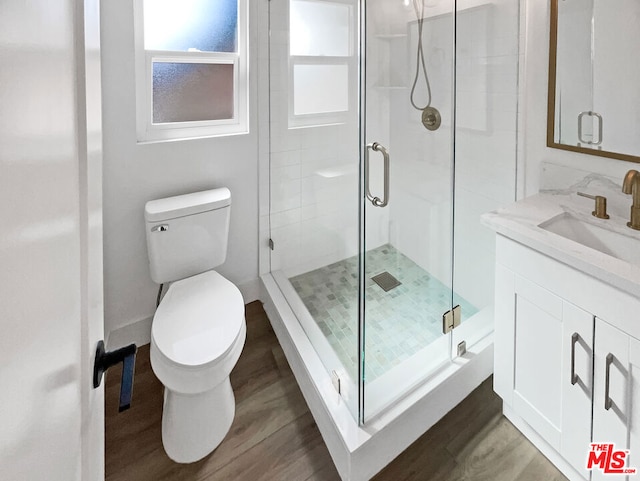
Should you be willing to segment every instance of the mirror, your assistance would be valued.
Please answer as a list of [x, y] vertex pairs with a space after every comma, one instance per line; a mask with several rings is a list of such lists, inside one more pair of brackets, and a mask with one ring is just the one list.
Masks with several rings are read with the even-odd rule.
[[640, 0], [551, 0], [551, 23], [547, 145], [550, 147], [640, 163], [640, 27]]

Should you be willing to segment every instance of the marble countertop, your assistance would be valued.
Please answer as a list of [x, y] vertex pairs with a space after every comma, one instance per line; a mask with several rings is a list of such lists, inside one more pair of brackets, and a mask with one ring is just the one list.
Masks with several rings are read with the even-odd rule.
[[[635, 231], [627, 227], [628, 215], [628, 205], [625, 216], [619, 204], [609, 211], [610, 219], [606, 220], [594, 218], [591, 214], [595, 201], [580, 197], [575, 192], [559, 191], [538, 194], [522, 200], [513, 205], [482, 215], [482, 223], [499, 234], [518, 242], [631, 294], [636, 297], [640, 297], [640, 265], [635, 265], [581, 244], [544, 229], [540, 225], [557, 216], [567, 213], [582, 221], [636, 239], [640, 250], [640, 231]], [[631, 199], [629, 195], [626, 200], [630, 207]]]

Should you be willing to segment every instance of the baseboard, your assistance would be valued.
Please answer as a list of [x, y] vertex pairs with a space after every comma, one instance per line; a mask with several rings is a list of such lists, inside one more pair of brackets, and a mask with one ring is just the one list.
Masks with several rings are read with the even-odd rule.
[[150, 316], [121, 327], [109, 332], [107, 338], [107, 350], [113, 350], [134, 343], [138, 346], [142, 346], [150, 343], [152, 316]]
[[[138, 346], [142, 346], [150, 343], [151, 327], [153, 316], [149, 316], [107, 332], [106, 335], [106, 342], [108, 350], [113, 350], [134, 343]], [[257, 278], [238, 285], [244, 300], [245, 304], [262, 299], [262, 285], [259, 279]]]
[[262, 284], [259, 278], [256, 278], [251, 280], [244, 283], [237, 285], [242, 294], [245, 304], [248, 304], [254, 301], [263, 299], [263, 294]]

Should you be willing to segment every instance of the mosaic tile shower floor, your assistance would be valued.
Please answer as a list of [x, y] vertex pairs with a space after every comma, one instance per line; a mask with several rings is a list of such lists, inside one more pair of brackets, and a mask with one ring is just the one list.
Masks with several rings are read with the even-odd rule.
[[[367, 252], [365, 259], [368, 276], [366, 283], [366, 354], [365, 379], [370, 382], [401, 362], [407, 359], [442, 335], [441, 330], [442, 314], [450, 308], [451, 290], [393, 247], [388, 244]], [[350, 376], [355, 380], [357, 376], [357, 330], [358, 260], [356, 256], [289, 279], [291, 283], [338, 356]], [[402, 284], [386, 292], [370, 278], [387, 270]], [[476, 313], [477, 309], [464, 299], [454, 293], [454, 305], [461, 304], [464, 320]]]

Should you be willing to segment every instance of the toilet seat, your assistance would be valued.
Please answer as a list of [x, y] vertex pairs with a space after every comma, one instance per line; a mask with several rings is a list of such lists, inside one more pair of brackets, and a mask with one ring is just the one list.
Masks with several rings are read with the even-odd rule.
[[153, 370], [159, 379], [167, 388], [183, 393], [198, 393], [212, 388], [227, 377], [240, 355], [246, 335], [243, 298], [237, 287], [215, 271], [208, 271], [201, 274], [177, 281], [171, 285], [157, 310], [152, 323], [151, 336], [151, 361]]

